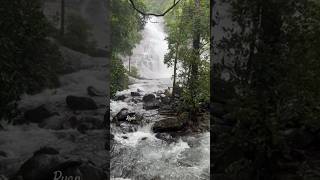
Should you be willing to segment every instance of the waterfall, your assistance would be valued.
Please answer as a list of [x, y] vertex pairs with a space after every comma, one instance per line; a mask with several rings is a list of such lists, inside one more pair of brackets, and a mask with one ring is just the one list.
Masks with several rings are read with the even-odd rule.
[[147, 22], [142, 32], [142, 39], [140, 43], [133, 49], [133, 55], [125, 58], [125, 64], [128, 68], [129, 64], [129, 58], [131, 59], [131, 65], [137, 68], [141, 77], [154, 79], [157, 78], [171, 78], [172, 72], [173, 72], [172, 68], [168, 68], [164, 63], [164, 56], [168, 51], [168, 45], [166, 39], [165, 41], [166, 35], [164, 31], [164, 22], [163, 18], [150, 18]]

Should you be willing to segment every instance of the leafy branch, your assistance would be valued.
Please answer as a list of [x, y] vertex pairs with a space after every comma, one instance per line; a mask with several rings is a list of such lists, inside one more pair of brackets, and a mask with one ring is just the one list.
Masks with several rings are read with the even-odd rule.
[[164, 16], [174, 8], [181, 0], [175, 1], [177, 0], [174, 0], [172, 5], [162, 13], [161, 14], [153, 13], [147, 13], [143, 11], [136, 7], [136, 5], [133, 0], [129, 0], [129, 1], [132, 6], [132, 8], [142, 15], [145, 16], [154, 16], [159, 17]]

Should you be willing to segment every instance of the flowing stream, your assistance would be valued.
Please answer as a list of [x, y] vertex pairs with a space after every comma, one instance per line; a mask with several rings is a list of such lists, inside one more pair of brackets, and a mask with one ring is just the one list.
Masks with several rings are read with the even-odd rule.
[[[137, 88], [142, 95], [152, 93], [157, 94], [156, 91], [163, 91], [169, 87], [172, 87], [172, 83], [171, 78], [173, 70], [167, 67], [163, 62], [164, 55], [167, 51], [167, 43], [165, 39], [166, 35], [164, 31], [163, 22], [163, 18], [151, 18], [147, 23], [142, 33], [144, 38], [133, 51], [131, 58], [131, 66], [135, 66], [138, 70], [143, 79], [131, 79], [133, 82], [128, 89], [117, 93], [119, 95], [126, 95], [127, 99], [116, 101], [111, 100], [111, 120], [122, 108], [126, 108], [133, 112], [143, 115], [144, 119], [143, 125], [138, 127], [136, 131], [126, 131], [124, 127], [131, 125], [124, 123], [117, 127], [113, 122], [111, 125], [111, 132], [114, 136], [113, 145], [111, 151], [111, 177], [116, 180], [126, 179], [143, 180], [159, 179], [170, 180], [195, 180], [210, 179], [210, 136], [209, 132], [194, 135], [189, 135], [174, 139], [174, 141], [169, 143], [156, 137], [156, 134], [152, 132], [152, 127], [155, 122], [166, 117], [159, 114], [157, 110], [144, 110], [142, 102], [132, 102], [131, 92], [137, 92]], [[124, 62], [127, 63], [128, 59]]]

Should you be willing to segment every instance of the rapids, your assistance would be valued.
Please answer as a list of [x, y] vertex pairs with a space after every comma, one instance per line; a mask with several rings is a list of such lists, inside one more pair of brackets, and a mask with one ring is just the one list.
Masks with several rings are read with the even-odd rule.
[[[210, 179], [210, 133], [208, 132], [202, 134], [186, 136], [176, 139], [171, 144], [156, 138], [156, 134], [152, 132], [152, 125], [164, 117], [158, 114], [158, 110], [144, 110], [142, 102], [134, 103], [130, 101], [131, 96], [130, 92], [136, 92], [138, 88], [144, 94], [152, 93], [172, 87], [171, 77], [173, 73], [172, 69], [167, 67], [163, 62], [164, 55], [167, 51], [166, 33], [164, 31], [163, 18], [151, 18], [147, 23], [142, 33], [143, 37], [142, 41], [135, 48], [131, 57], [131, 65], [135, 66], [138, 70], [143, 79], [130, 79], [135, 82], [130, 85], [128, 89], [117, 93], [117, 95], [125, 95], [128, 97], [123, 101], [115, 101], [111, 100], [110, 109], [111, 107], [111, 119], [123, 108], [127, 108], [131, 111], [143, 115], [146, 122], [134, 132], [126, 132], [112, 122], [111, 127], [111, 132], [114, 136], [114, 142], [111, 151], [111, 177], [115, 180], [145, 180], [157, 179], [170, 180], [195, 180]], [[124, 63], [128, 66], [128, 58], [124, 58]]]

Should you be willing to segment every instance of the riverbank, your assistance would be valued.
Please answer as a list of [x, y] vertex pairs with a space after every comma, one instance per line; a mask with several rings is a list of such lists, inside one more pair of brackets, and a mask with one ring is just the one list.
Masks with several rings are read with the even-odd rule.
[[[4, 129], [0, 131], [0, 174], [10, 178], [20, 176], [26, 178], [32, 174], [37, 177], [37, 172], [42, 171], [40, 164], [44, 163], [48, 167], [52, 168], [60, 164], [75, 161], [79, 164], [68, 168], [75, 168], [88, 165], [88, 162], [92, 162], [97, 171], [103, 172], [106, 169], [109, 157], [107, 150], [105, 149], [106, 133], [103, 124], [103, 118], [106, 111], [106, 103], [107, 87], [109, 68], [109, 61], [104, 58], [94, 58], [62, 47], [61, 50], [66, 61], [65, 63], [66, 73], [60, 77], [61, 87], [54, 89], [48, 89], [38, 94], [32, 95], [24, 95], [18, 104], [18, 108], [20, 112], [17, 117], [12, 120], [11, 124], [2, 124]], [[60, 153], [52, 155], [46, 151], [42, 151], [45, 156], [49, 159], [59, 159], [58, 164], [51, 164], [38, 156], [34, 156], [34, 153], [45, 147], [51, 148]], [[33, 168], [34, 171], [27, 172], [21, 169], [26, 162], [32, 158], [40, 161], [26, 167]]]

